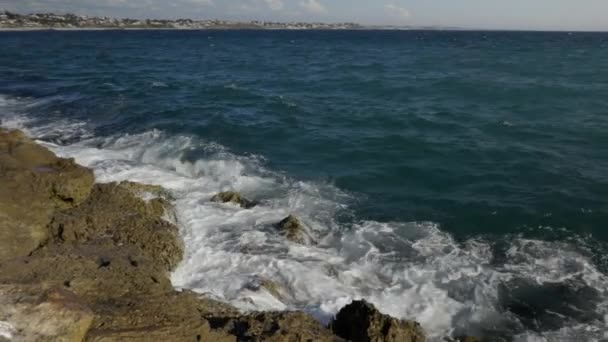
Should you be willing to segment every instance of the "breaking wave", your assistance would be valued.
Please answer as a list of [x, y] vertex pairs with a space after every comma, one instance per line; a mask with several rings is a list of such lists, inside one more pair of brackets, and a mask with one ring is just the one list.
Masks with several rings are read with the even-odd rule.
[[[343, 306], [354, 298], [366, 298], [387, 314], [420, 321], [432, 341], [440, 341], [446, 336], [462, 334], [485, 336], [497, 341], [601, 341], [608, 338], [608, 278], [576, 243], [533, 240], [514, 235], [494, 242], [480, 237], [459, 242], [433, 222], [381, 222], [360, 220], [350, 206], [356, 197], [327, 182], [304, 182], [267, 168], [263, 156], [238, 155], [221, 145], [195, 136], [169, 135], [160, 130], [100, 137], [95, 135], [88, 123], [67, 121], [50, 123], [28, 118], [19, 108], [33, 103], [28, 100], [0, 97], [1, 126], [23, 129], [61, 156], [70, 157], [94, 170], [99, 182], [128, 180], [161, 185], [172, 192], [186, 250], [184, 260], [172, 275], [173, 286], [194, 290], [230, 303], [243, 310], [271, 310], [304, 309], [324, 323]], [[274, 231], [273, 224], [292, 213], [303, 222], [312, 243], [303, 245], [288, 241]], [[224, 190], [235, 190], [260, 203], [252, 209], [210, 202], [211, 195]]]

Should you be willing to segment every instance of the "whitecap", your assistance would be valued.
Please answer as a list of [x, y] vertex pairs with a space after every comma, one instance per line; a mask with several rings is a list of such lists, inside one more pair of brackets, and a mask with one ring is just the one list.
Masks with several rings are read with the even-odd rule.
[[151, 83], [152, 88], [153, 87], [162, 88], [166, 88], [169, 86], [166, 83], [158, 81], [155, 81]]
[[[269, 310], [304, 309], [325, 323], [351, 299], [365, 298], [388, 314], [421, 322], [432, 342], [457, 333], [510, 336], [522, 341], [558, 341], [561, 337], [584, 336], [588, 340], [601, 340], [608, 315], [608, 279], [576, 246], [568, 243], [532, 240], [515, 237], [502, 250], [483, 238], [458, 242], [434, 222], [415, 222], [339, 221], [339, 216], [357, 216], [348, 208], [354, 197], [329, 183], [298, 181], [266, 168], [262, 157], [237, 155], [221, 145], [191, 136], [169, 136], [158, 129], [142, 133], [88, 138], [68, 145], [46, 144], [55, 152], [92, 168], [100, 182], [129, 180], [165, 186], [175, 198], [176, 213], [186, 248], [184, 259], [171, 276], [174, 286], [193, 290], [230, 303], [243, 310]], [[570, 282], [598, 293], [593, 319], [582, 322], [567, 319], [559, 329], [530, 330], [522, 323], [525, 318], [509, 312], [504, 302], [505, 291], [518, 282], [540, 287], [550, 284]], [[288, 241], [276, 232], [272, 225], [291, 213], [299, 217], [315, 243], [302, 245]], [[259, 205], [248, 210], [232, 205], [209, 202], [211, 195], [224, 190], [237, 190], [249, 198], [259, 201]], [[257, 279], [269, 279], [281, 289], [281, 298], [277, 298], [269, 291], [250, 286]]]

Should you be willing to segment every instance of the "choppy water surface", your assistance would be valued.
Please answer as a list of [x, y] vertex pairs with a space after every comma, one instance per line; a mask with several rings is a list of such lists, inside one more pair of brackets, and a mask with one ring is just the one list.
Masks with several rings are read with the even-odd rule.
[[[0, 120], [4, 126], [22, 128], [61, 155], [93, 168], [99, 181], [131, 180], [163, 185], [173, 192], [187, 257], [172, 275], [173, 285], [212, 295], [244, 309], [305, 309], [324, 322], [351, 298], [367, 298], [388, 314], [420, 321], [433, 340], [466, 332], [499, 341], [608, 341], [608, 265], [605, 258], [608, 240], [608, 34], [575, 33], [425, 32], [146, 31], [140, 32], [102, 32], [0, 32]], [[277, 234], [271, 225], [291, 213], [301, 218], [315, 243], [304, 245], [290, 243]], [[251, 210], [208, 202], [213, 193], [234, 189], [261, 203]], [[261, 279], [270, 279], [281, 286], [281, 299], [255, 289]]]

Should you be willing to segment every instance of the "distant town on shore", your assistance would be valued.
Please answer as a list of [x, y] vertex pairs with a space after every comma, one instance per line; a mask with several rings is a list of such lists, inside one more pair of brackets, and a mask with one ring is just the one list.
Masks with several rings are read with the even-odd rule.
[[297, 29], [301, 30], [308, 29], [314, 30], [333, 29], [359, 29], [364, 27], [355, 23], [318, 23], [290, 22], [250, 21], [246, 22], [221, 20], [202, 20], [180, 19], [173, 20], [161, 19], [140, 19], [99, 17], [83, 15], [67, 14], [42, 13], [28, 14], [24, 15], [0, 10], [0, 29], [118, 29]]

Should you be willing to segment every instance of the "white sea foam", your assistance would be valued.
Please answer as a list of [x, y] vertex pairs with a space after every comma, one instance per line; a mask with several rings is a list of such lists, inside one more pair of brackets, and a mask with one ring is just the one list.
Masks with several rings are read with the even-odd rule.
[[[135, 135], [124, 135], [106, 138], [91, 138], [66, 146], [46, 144], [59, 155], [73, 157], [80, 163], [93, 168], [99, 182], [129, 180], [161, 185], [173, 193], [182, 236], [187, 247], [184, 260], [172, 275], [173, 284], [180, 288], [188, 288], [227, 301], [244, 310], [305, 309], [324, 322], [352, 299], [364, 298], [374, 303], [384, 312], [399, 317], [419, 320], [434, 342], [456, 333], [479, 334], [490, 331], [514, 335], [516, 341], [599, 341], [606, 338], [608, 311], [607, 296], [608, 278], [586, 257], [567, 244], [514, 238], [500, 261], [490, 242], [477, 238], [460, 244], [433, 222], [378, 222], [372, 221], [338, 222], [337, 215], [348, 211], [350, 196], [330, 184], [298, 181], [267, 169], [260, 157], [235, 155], [220, 145], [185, 136], [168, 136], [157, 130]], [[533, 284], [575, 281], [600, 293], [600, 301], [595, 309], [601, 318], [584, 323], [571, 322], [557, 330], [541, 332], [526, 330], [500, 303], [500, 286], [522, 279]], [[274, 230], [273, 225], [289, 213], [300, 217], [315, 244], [301, 245], [287, 241]], [[222, 190], [236, 190], [261, 203], [248, 211], [234, 205], [211, 203], [208, 198]], [[260, 279], [271, 280], [279, 286], [280, 299], [258, 286]]]
[[64, 143], [92, 137], [92, 133], [86, 122], [67, 120], [69, 119], [51, 120], [35, 120], [24, 114], [25, 110], [49, 104], [54, 101], [59, 101], [63, 98], [59, 96], [49, 98], [42, 100], [37, 100], [26, 98], [20, 98], [4, 96], [0, 95], [0, 126], [7, 128], [17, 128], [22, 130], [30, 136], [43, 140]]
[[8, 322], [2, 321], [0, 321], [0, 337], [10, 340], [13, 338], [14, 330], [14, 329], [13, 325]]

